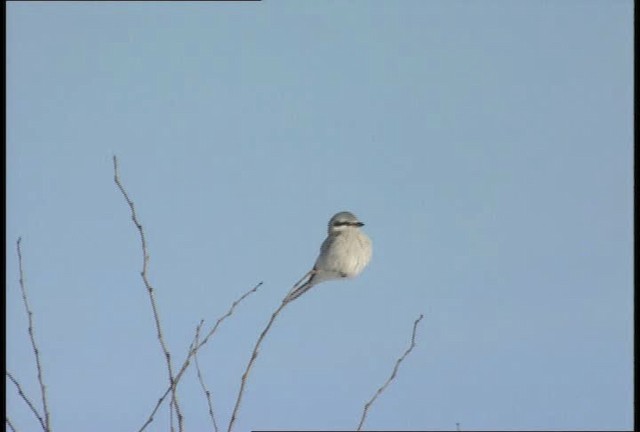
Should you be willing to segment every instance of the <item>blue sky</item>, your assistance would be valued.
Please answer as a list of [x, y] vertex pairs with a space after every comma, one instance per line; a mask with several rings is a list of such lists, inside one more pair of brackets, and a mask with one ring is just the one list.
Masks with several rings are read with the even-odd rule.
[[[7, 366], [36, 400], [38, 388], [18, 282], [15, 240], [22, 235], [24, 266], [55, 430], [138, 430], [167, 385], [166, 369], [140, 273], [142, 251], [127, 208], [113, 181], [112, 155], [119, 157], [121, 178], [134, 201], [148, 238], [152, 279], [168, 345], [176, 358], [183, 358], [200, 318], [212, 324], [236, 298], [262, 280], [265, 284], [242, 304], [199, 355], [203, 374], [212, 392], [219, 424], [226, 426], [251, 349], [268, 318], [294, 282], [312, 266], [332, 214], [349, 209], [362, 219], [374, 245], [373, 261], [358, 279], [320, 284], [284, 310], [268, 336], [251, 375], [236, 429], [354, 429], [365, 403], [381, 385], [408, 344], [413, 321], [424, 312], [415, 347], [392, 384], [372, 408], [365, 426], [371, 429], [509, 429], [632, 429], [632, 286], [633, 84], [632, 1], [551, 1], [330, 1], [65, 3], [9, 2], [7, 11]], [[192, 368], [178, 389], [188, 431], [210, 430], [207, 406]], [[37, 424], [7, 381], [7, 412], [19, 430], [37, 430]], [[148, 430], [169, 430], [168, 409], [163, 407]]]

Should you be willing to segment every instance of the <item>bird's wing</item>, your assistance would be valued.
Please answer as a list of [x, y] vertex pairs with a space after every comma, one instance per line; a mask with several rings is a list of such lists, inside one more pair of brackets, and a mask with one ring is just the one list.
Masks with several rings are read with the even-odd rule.
[[337, 278], [337, 273], [334, 269], [338, 258], [335, 253], [336, 243], [344, 242], [344, 236], [339, 233], [334, 234], [330, 234], [323, 242], [320, 248], [320, 251], [313, 268], [313, 272], [309, 278], [304, 284], [297, 288], [288, 295], [285, 300], [290, 301], [298, 297], [315, 285], [325, 281]]
[[329, 235], [323, 242], [320, 248], [320, 251], [313, 268], [313, 272], [307, 281], [290, 293], [288, 295], [285, 299], [286, 302], [291, 301], [297, 298], [318, 283], [322, 281], [322, 278], [317, 276], [319, 275], [318, 269], [323, 267], [323, 262], [327, 257], [335, 236]]
[[337, 235], [328, 235], [326, 239], [323, 242], [320, 248], [318, 259], [323, 256], [326, 256]]
[[342, 236], [339, 234], [334, 234], [328, 236], [324, 241], [321, 246], [319, 254], [314, 266], [314, 270], [328, 270], [328, 267], [331, 267], [330, 263], [335, 260], [335, 256], [336, 243], [340, 242]]

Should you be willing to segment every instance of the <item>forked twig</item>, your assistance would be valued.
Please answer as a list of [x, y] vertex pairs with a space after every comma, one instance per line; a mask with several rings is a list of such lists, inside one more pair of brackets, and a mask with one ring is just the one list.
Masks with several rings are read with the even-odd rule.
[[401, 357], [397, 360], [394, 368], [391, 375], [384, 384], [384, 385], [379, 388], [371, 399], [365, 404], [360, 422], [356, 431], [360, 431], [363, 425], [367, 415], [370, 407], [374, 402], [377, 398], [387, 387], [395, 378], [401, 363], [409, 354], [415, 346], [415, 342], [417, 327], [418, 323], [424, 318], [422, 314], [414, 321], [410, 346]]
[[227, 313], [218, 319], [216, 323], [204, 339], [199, 343], [195, 342], [191, 345], [186, 358], [180, 370], [176, 375], [173, 386], [170, 385], [159, 399], [145, 422], [141, 427], [138, 432], [142, 432], [153, 420], [155, 414], [167, 396], [171, 391], [173, 387], [177, 385], [190, 363], [191, 358], [195, 355], [200, 348], [207, 343], [210, 337], [212, 337], [222, 322], [232, 314], [238, 304], [251, 294], [257, 291], [260, 286], [264, 283], [260, 282], [250, 290], [245, 293], [233, 303]]
[[175, 409], [180, 431], [183, 431], [183, 417], [179, 407], [174, 383], [174, 379], [171, 355], [163, 336], [158, 310], [155, 299], [154, 290], [147, 277], [147, 271], [149, 259], [145, 234], [142, 226], [138, 219], [133, 201], [132, 201], [121, 183], [119, 176], [117, 158], [114, 154], [113, 158], [114, 172], [114, 181], [121, 192], [131, 211], [131, 218], [139, 233], [143, 257], [143, 264], [141, 274], [143, 281], [148, 293], [153, 313], [157, 335], [160, 344], [163, 351], [167, 366], [170, 386], [172, 393], [172, 404]]
[[[35, 341], [33, 325], [33, 313], [30, 308], [27, 297], [26, 288], [24, 282], [21, 247], [21, 238], [18, 238], [17, 243], [17, 250], [19, 269], [19, 282], [22, 294], [23, 301], [28, 318], [28, 331], [30, 339], [36, 362], [37, 372], [37, 376], [40, 387], [44, 416], [44, 430], [48, 432], [51, 430], [50, 425], [50, 415], [47, 402], [46, 389], [44, 382], [40, 357], [38, 348]], [[38, 416], [41, 421], [42, 419]]]
[[10, 372], [6, 371], [7, 376], [13, 383], [16, 387], [19, 395], [23, 399], [30, 409], [34, 414], [40, 423], [42, 427], [45, 432], [47, 431], [46, 427], [45, 422], [41, 415], [40, 415], [30, 399], [26, 395], [17, 380], [13, 376]]
[[[228, 427], [227, 432], [231, 432], [236, 420], [241, 401], [244, 394], [247, 378], [253, 365], [259, 354], [259, 350], [263, 340], [277, 317], [284, 307], [289, 303], [288, 298], [289, 294], [287, 294], [281, 304], [272, 315], [268, 323], [260, 335], [255, 345], [244, 373], [241, 378], [241, 383], [236, 402], [232, 414]], [[290, 293], [294, 291], [314, 270], [311, 270], [297, 282], [289, 292]]]
[[[193, 356], [199, 382], [204, 393], [206, 397], [210, 416], [215, 432], [218, 432], [218, 428], [214, 413], [212, 400], [211, 399], [211, 392], [207, 388], [205, 384], [199, 364], [198, 359], [197, 353], [195, 351]], [[199, 341], [199, 337], [200, 329], [204, 323], [203, 319], [198, 326], [196, 331], [195, 342], [196, 347]]]

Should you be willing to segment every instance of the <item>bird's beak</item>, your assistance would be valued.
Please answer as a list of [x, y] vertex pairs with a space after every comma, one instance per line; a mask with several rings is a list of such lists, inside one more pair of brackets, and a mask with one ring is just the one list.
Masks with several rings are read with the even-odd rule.
[[365, 224], [361, 222], [357, 222], [355, 225], [359, 227], [361, 227], [365, 225]]

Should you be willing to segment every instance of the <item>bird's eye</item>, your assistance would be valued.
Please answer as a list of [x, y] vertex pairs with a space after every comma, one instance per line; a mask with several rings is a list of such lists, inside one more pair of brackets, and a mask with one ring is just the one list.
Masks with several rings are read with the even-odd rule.
[[359, 227], [363, 225], [361, 222], [357, 222], [341, 221], [337, 221], [333, 223], [334, 228], [335, 227], [344, 226], [355, 226]]

